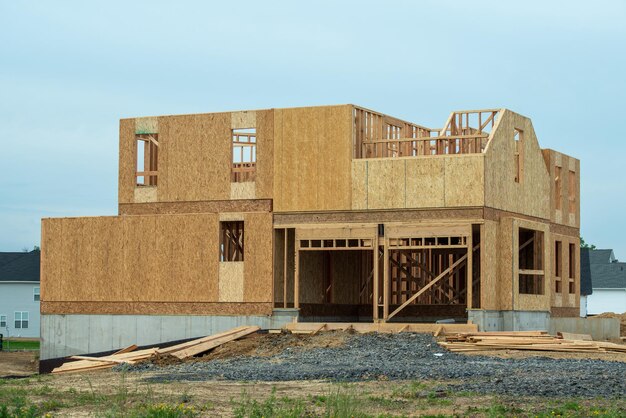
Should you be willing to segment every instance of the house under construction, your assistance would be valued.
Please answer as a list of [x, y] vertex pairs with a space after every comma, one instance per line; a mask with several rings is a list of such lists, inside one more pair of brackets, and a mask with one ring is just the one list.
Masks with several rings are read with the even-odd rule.
[[292, 321], [393, 322], [431, 322], [445, 318], [477, 323], [483, 330], [548, 329], [551, 318], [579, 316], [580, 160], [540, 147], [530, 119], [505, 109], [452, 112], [441, 128], [432, 129], [353, 105], [341, 105], [124, 119], [120, 123], [119, 184], [119, 216], [42, 220], [41, 289], [42, 359], [108, 350], [134, 343], [144, 345], [205, 335], [242, 324], [273, 328]]

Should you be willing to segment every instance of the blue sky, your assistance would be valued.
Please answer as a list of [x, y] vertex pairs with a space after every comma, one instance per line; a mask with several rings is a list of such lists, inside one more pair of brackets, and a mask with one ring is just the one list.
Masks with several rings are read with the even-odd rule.
[[624, 180], [626, 153], [626, 2], [620, 1], [417, 1], [213, 2], [64, 2], [0, 1], [0, 251], [16, 251], [39, 244], [41, 217], [115, 215], [117, 210], [118, 119], [125, 117], [343, 103], [354, 103], [428, 126], [440, 127], [451, 110], [506, 107], [531, 118], [542, 147], [553, 148], [582, 159], [582, 235], [600, 247], [614, 248], [618, 258], [626, 259], [626, 186]]

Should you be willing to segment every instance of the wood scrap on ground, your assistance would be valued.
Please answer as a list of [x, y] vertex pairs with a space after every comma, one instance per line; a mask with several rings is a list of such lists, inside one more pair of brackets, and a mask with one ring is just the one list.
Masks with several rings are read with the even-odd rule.
[[228, 331], [196, 339], [183, 343], [162, 349], [154, 348], [136, 351], [137, 346], [133, 345], [118, 351], [111, 355], [102, 357], [84, 356], [73, 356], [69, 358], [74, 361], [66, 362], [52, 371], [53, 374], [91, 371], [111, 368], [116, 365], [124, 363], [132, 364], [149, 359], [155, 356], [166, 354], [174, 356], [180, 359], [185, 359], [208, 351], [228, 342], [233, 341], [256, 332], [261, 328], [257, 326], [241, 326]]
[[467, 352], [501, 350], [521, 350], [544, 351], [577, 352], [621, 352], [626, 353], [626, 345], [617, 344], [608, 342], [592, 341], [589, 335], [561, 333], [561, 338], [550, 335], [544, 331], [505, 331], [503, 332], [483, 332], [446, 334], [445, 341], [438, 342], [441, 346], [453, 352]]

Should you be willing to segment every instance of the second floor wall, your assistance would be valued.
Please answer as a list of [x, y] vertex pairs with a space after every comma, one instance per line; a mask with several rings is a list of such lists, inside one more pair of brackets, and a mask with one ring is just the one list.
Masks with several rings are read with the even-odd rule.
[[[274, 212], [336, 211], [411, 208], [470, 207], [486, 206], [578, 227], [579, 160], [559, 154], [561, 160], [574, 167], [570, 188], [577, 195], [573, 201], [575, 216], [557, 216], [553, 200], [555, 176], [551, 169], [550, 154], [542, 153], [530, 119], [505, 109], [452, 113], [444, 129], [429, 129], [351, 105], [340, 105], [129, 119], [120, 122], [120, 159], [119, 204], [244, 199], [272, 199]], [[470, 117], [484, 111], [483, 122], [478, 129], [469, 126]], [[490, 121], [492, 129], [484, 132], [482, 127]]]

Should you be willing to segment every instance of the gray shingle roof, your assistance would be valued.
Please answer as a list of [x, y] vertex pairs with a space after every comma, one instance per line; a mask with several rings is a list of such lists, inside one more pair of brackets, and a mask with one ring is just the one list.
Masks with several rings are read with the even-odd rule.
[[591, 264], [591, 272], [593, 288], [598, 289], [626, 289], [626, 263], [620, 262], [615, 263], [601, 264]]
[[586, 289], [587, 284], [594, 289], [626, 289], [626, 263], [616, 262], [612, 249], [606, 249], [594, 250], [588, 249], [581, 249], [581, 294], [591, 294], [591, 289]]
[[12, 253], [0, 253], [0, 282], [5, 281], [40, 282], [40, 251], [30, 251], [32, 252]]
[[613, 249], [595, 249], [593, 250], [589, 250], [589, 256], [591, 264], [604, 264], [609, 263], [615, 258], [613, 254]]

